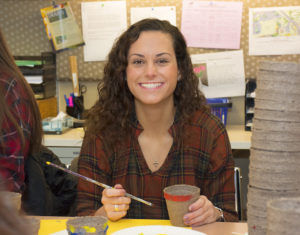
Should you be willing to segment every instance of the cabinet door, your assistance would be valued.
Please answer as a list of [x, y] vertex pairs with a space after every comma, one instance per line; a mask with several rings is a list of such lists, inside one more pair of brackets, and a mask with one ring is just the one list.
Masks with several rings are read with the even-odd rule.
[[54, 146], [56, 147], [47, 147], [52, 151], [58, 156], [62, 163], [66, 164], [68, 166], [75, 157], [79, 156], [80, 152], [80, 147], [58, 147]]

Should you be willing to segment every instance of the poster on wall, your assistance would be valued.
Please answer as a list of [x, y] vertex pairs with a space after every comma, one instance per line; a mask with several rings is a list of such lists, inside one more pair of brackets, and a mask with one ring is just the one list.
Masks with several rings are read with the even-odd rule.
[[245, 96], [245, 76], [244, 67], [243, 50], [235, 50], [233, 51], [229, 51], [213, 53], [193, 54], [191, 57], [195, 74], [200, 79], [199, 88], [204, 94], [206, 98], [217, 98], [226, 97]]
[[169, 6], [165, 7], [164, 6], [160, 7], [133, 7], [130, 9], [131, 21], [130, 20], [131, 24], [137, 23], [136, 22], [146, 18], [156, 18], [161, 20], [165, 20], [169, 21], [172, 25], [176, 26], [176, 7], [174, 6]]
[[81, 31], [77, 23], [69, 2], [57, 4], [44, 8], [40, 9], [43, 20], [48, 38], [50, 41], [55, 51], [58, 52], [66, 49], [84, 45], [84, 43]]
[[86, 44], [84, 47], [84, 61], [105, 61], [109, 52], [111, 49], [113, 44], [116, 39], [121, 33], [127, 29], [127, 20], [126, 1], [104, 1], [100, 2], [99, 1], [95, 2], [81, 2], [82, 18], [83, 36]]
[[242, 17], [243, 2], [208, 1], [190, 0], [183, 0], [182, 12], [181, 29], [189, 47], [207, 48], [230, 49], [240, 49], [240, 42]]
[[249, 8], [249, 55], [273, 55], [296, 54], [300, 54], [300, 6], [296, 6], [292, 7], [279, 7], [257, 8]]

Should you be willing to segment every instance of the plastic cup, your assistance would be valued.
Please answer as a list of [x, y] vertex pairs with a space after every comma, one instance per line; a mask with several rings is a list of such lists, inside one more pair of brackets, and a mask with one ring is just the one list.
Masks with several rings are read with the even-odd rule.
[[171, 225], [183, 227], [188, 225], [185, 225], [183, 219], [184, 215], [188, 212], [188, 207], [198, 199], [200, 195], [200, 188], [199, 188], [195, 186], [183, 184], [179, 184], [177, 185], [169, 186], [164, 189], [164, 197], [166, 201], [168, 213], [171, 221]]
[[76, 217], [72, 219], [69, 219], [66, 224], [67, 226], [67, 230], [69, 235], [90, 235], [88, 234], [95, 235], [106, 235], [107, 229], [108, 229], [107, 218], [102, 216], [85, 216], [81, 217]]

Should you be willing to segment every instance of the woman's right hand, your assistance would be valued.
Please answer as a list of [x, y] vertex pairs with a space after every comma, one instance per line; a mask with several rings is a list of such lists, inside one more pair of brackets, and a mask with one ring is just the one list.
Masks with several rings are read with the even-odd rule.
[[117, 184], [112, 188], [108, 189], [104, 189], [102, 193], [102, 199], [101, 201], [107, 217], [112, 221], [116, 221], [122, 218], [127, 214], [127, 210], [129, 209], [129, 204], [131, 203], [131, 199], [125, 196], [126, 191], [123, 189], [122, 185], [118, 184]]

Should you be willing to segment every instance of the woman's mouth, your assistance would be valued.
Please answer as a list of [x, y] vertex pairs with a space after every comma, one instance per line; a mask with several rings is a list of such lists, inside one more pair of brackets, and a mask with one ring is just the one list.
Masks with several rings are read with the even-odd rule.
[[155, 88], [162, 86], [163, 83], [161, 82], [156, 82], [154, 83], [140, 83], [140, 86], [144, 88], [150, 88], [148, 89]]

